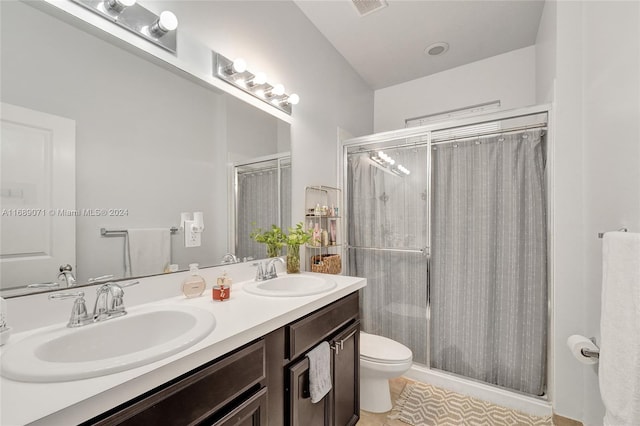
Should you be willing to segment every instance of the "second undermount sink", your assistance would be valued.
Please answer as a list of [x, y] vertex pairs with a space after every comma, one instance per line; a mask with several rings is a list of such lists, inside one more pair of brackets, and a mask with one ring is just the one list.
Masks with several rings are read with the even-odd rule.
[[196, 344], [214, 330], [216, 323], [215, 318], [211, 312], [198, 308], [174, 305], [161, 305], [153, 307], [146, 307], [135, 309], [125, 316], [77, 328], [69, 328], [62, 326], [35, 334], [8, 346], [0, 359], [2, 375], [10, 379], [29, 382], [57, 382], [89, 378], [115, 373], [144, 365], [170, 356]]
[[336, 282], [328, 278], [324, 277], [305, 274], [286, 274], [264, 281], [250, 281], [244, 284], [243, 288], [245, 292], [261, 296], [284, 297], [288, 297], [307, 296], [326, 292], [332, 290], [337, 286]]

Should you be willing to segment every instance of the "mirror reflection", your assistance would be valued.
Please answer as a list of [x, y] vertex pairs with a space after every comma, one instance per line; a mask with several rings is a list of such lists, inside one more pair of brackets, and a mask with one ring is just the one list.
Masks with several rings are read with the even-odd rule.
[[[253, 221], [269, 220], [286, 227], [290, 221], [290, 194], [289, 125], [228, 95], [212, 90], [45, 13], [23, 2], [1, 2], [1, 42], [2, 160], [1, 279], [2, 296], [20, 295], [29, 284], [32, 290], [64, 289], [69, 281], [80, 284], [107, 279], [149, 275], [187, 269], [189, 263], [198, 263], [201, 267], [221, 264], [226, 253], [236, 251], [239, 258], [265, 258], [264, 247], [253, 247], [247, 231]], [[271, 189], [250, 186], [252, 173], [271, 173], [275, 170], [276, 180], [270, 178]], [[237, 191], [231, 179], [237, 175], [241, 183]]]

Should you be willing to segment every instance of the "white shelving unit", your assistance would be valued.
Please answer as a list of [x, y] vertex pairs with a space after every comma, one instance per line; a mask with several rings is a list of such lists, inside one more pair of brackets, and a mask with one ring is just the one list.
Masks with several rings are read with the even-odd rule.
[[316, 235], [319, 234], [319, 238], [308, 243], [305, 250], [306, 266], [306, 271], [341, 274], [343, 269], [344, 249], [344, 240], [342, 234], [342, 218], [343, 210], [341, 205], [342, 199], [342, 193], [340, 189], [326, 186], [308, 186], [305, 190], [305, 228], [312, 231], [316, 230]]

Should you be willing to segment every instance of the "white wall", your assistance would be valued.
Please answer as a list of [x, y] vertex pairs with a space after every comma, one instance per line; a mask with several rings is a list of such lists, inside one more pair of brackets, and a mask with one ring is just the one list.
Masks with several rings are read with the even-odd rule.
[[[43, 25], [21, 26], [26, 37], [4, 38], [14, 42], [15, 49], [30, 52], [28, 72], [23, 76], [34, 83], [23, 90], [12, 82], [17, 76], [7, 75], [3, 89], [3, 100], [26, 106], [30, 105], [22, 99], [28, 93], [37, 100], [30, 107], [63, 116], [81, 118], [83, 129], [97, 129], [78, 136], [84, 139], [109, 141], [114, 145], [108, 150], [87, 144], [81, 148], [93, 158], [79, 166], [88, 178], [77, 189], [92, 207], [97, 192], [116, 194], [133, 178], [156, 183], [154, 192], [145, 193], [144, 208], [163, 211], [157, 223], [141, 222], [133, 226], [162, 226], [175, 224], [180, 216], [159, 207], [155, 201], [172, 196], [176, 211], [204, 210], [210, 220], [205, 241], [225, 251], [227, 218], [226, 196], [220, 196], [226, 189], [226, 151], [229, 139], [246, 141], [257, 132], [262, 140], [275, 135], [279, 149], [292, 142], [294, 183], [292, 208], [295, 221], [302, 220], [304, 187], [313, 184], [335, 185], [337, 172], [335, 151], [337, 127], [344, 127], [358, 135], [372, 132], [373, 92], [292, 2], [203, 2], [163, 1], [154, 6], [158, 9], [172, 9], [178, 16], [184, 40], [193, 39], [232, 58], [240, 56], [247, 58], [252, 70], [264, 70], [271, 76], [270, 81], [286, 83], [288, 93], [298, 92], [303, 100], [294, 110], [291, 136], [282, 123], [253, 126], [249, 119], [244, 124], [224, 118], [228, 111], [237, 110], [238, 102], [227, 103], [220, 95], [162, 69], [126, 51], [43, 15]], [[114, 149], [117, 143], [125, 149], [128, 140], [140, 136], [148, 137], [148, 148], [156, 150], [162, 146], [168, 157], [161, 157], [156, 151], [152, 167], [119, 160], [127, 152]], [[112, 122], [122, 122], [121, 114], [139, 111], [155, 115], [162, 127], [147, 122], [114, 128]], [[99, 226], [115, 226], [120, 224], [103, 220], [83, 227], [78, 232], [79, 239], [95, 239]], [[41, 72], [51, 57], [68, 61], [68, 69], [57, 74]], [[119, 259], [97, 266], [101, 273], [91, 271], [80, 278], [108, 273], [121, 263]], [[57, 104], [77, 94], [85, 103], [67, 110]], [[48, 33], [51, 27], [66, 33], [69, 43], [56, 43]], [[188, 156], [192, 164], [185, 170], [175, 168], [175, 155]], [[95, 174], [94, 163], [114, 165], [113, 173]], [[108, 64], [119, 64], [116, 81], [105, 71]], [[115, 198], [119, 205], [136, 206], [137, 200], [125, 197]], [[193, 180], [192, 184], [174, 186], [178, 174]], [[110, 251], [120, 250], [122, 239], [109, 239]], [[153, 105], [147, 105], [136, 97], [127, 98], [122, 95], [139, 93]], [[88, 40], [101, 42], [102, 48], [86, 47]], [[202, 71], [207, 65], [196, 60], [192, 68]], [[247, 149], [233, 144], [238, 150], [237, 156], [247, 156]], [[97, 97], [113, 93], [117, 93], [106, 101], [96, 102]], [[189, 143], [203, 144], [204, 151], [190, 149]], [[105, 187], [105, 191], [89, 188], [88, 181]], [[203, 202], [201, 194], [213, 194], [214, 201]], [[202, 46], [198, 45], [191, 56], [201, 58]], [[135, 69], [148, 78], [131, 79]], [[178, 259], [210, 264], [215, 262], [184, 258]], [[115, 109], [108, 120], [103, 114], [110, 108]], [[210, 53], [204, 48], [205, 62], [211, 61]], [[202, 160], [215, 158], [215, 165]], [[3, 79], [6, 65], [9, 61], [3, 61]], [[83, 60], [72, 59], [79, 53]], [[104, 258], [93, 253], [92, 259]], [[78, 249], [86, 256], [90, 251]]]
[[405, 119], [427, 115], [493, 101], [500, 100], [502, 109], [509, 109], [535, 104], [535, 66], [536, 52], [534, 45], [425, 77], [375, 91], [374, 127], [376, 132], [405, 128]]
[[540, 102], [554, 101], [555, 136], [553, 150], [554, 176], [554, 285], [554, 355], [553, 399], [555, 412], [590, 425], [602, 424], [604, 409], [599, 392], [597, 366], [584, 366], [573, 359], [565, 345], [566, 337], [575, 333], [599, 338], [602, 248], [596, 233], [626, 225], [636, 232], [640, 230], [640, 73], [640, 4], [636, 2], [547, 2], [538, 34], [537, 57], [537, 97]]
[[297, 92], [302, 100], [294, 107], [291, 130], [292, 172], [294, 177], [292, 189], [293, 223], [304, 220], [304, 186], [321, 184], [333, 186], [337, 185], [336, 135], [337, 127], [345, 128], [356, 136], [373, 132], [373, 92], [345, 60], [313, 25], [292, 1], [176, 1], [144, 2], [158, 9], [171, 9], [180, 18], [180, 27], [212, 49], [230, 58], [242, 57], [246, 59], [250, 70], [266, 72], [270, 81], [283, 83], [288, 93]]

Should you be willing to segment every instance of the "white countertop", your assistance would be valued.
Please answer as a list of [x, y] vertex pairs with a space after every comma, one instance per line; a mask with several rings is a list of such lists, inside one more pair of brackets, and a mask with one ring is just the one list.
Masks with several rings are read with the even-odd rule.
[[[215, 329], [205, 338], [194, 346], [164, 359], [133, 369], [105, 376], [89, 379], [55, 383], [27, 383], [0, 378], [1, 426], [11, 426], [32, 423], [38, 425], [64, 425], [75, 424], [89, 419], [199, 366], [206, 363], [347, 295], [365, 286], [367, 281], [363, 278], [329, 275], [338, 284], [335, 289], [326, 293], [302, 297], [267, 297], [251, 295], [242, 291], [242, 282], [233, 285], [230, 299], [224, 302], [212, 301], [211, 296], [211, 279], [203, 296], [195, 299], [186, 299], [181, 295], [152, 302], [146, 305], [181, 304], [206, 309], [214, 314], [217, 322]], [[32, 329], [12, 335], [9, 345], [27, 337], [41, 329]], [[145, 279], [145, 291], [151, 291], [155, 277]], [[54, 324], [49, 328], [64, 327], [67, 322]], [[133, 312], [140, 307], [128, 305], [128, 312]], [[71, 304], [64, 304], [69, 313]], [[92, 303], [91, 297], [86, 302]]]

